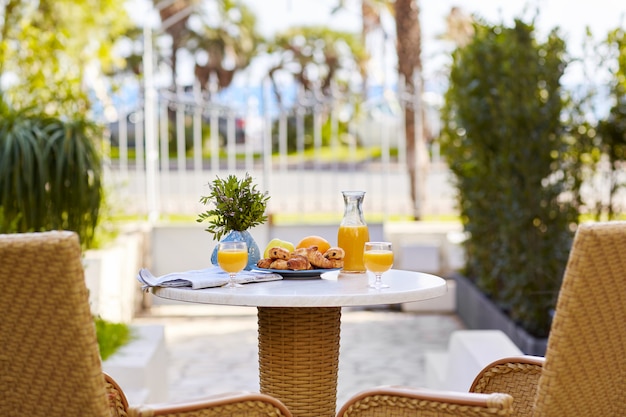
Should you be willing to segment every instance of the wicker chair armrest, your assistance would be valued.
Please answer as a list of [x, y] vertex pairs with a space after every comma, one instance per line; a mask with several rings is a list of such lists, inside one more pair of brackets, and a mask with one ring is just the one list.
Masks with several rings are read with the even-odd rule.
[[159, 404], [136, 407], [130, 407], [128, 417], [149, 417], [164, 416], [181, 417], [189, 415], [191, 417], [215, 417], [233, 415], [244, 415], [252, 417], [292, 417], [291, 413], [282, 402], [275, 398], [264, 394], [248, 392], [235, 392], [206, 397], [200, 400], [167, 404]]
[[337, 417], [401, 417], [428, 415], [477, 417], [490, 416], [509, 416], [513, 414], [513, 398], [506, 394], [487, 394], [465, 393], [396, 386], [384, 386], [363, 391], [349, 399], [338, 412]]
[[229, 415], [244, 415], [254, 417], [292, 417], [291, 413], [282, 402], [275, 398], [264, 394], [248, 392], [239, 392], [225, 393], [212, 396], [207, 396], [199, 400], [166, 404], [143, 405], [136, 407], [129, 407], [127, 400], [121, 388], [111, 376], [104, 373], [112, 417], [137, 417], [170, 416], [182, 417], [187, 415], [195, 417], [215, 417]]
[[470, 392], [479, 393], [503, 393], [511, 395], [514, 400], [513, 405], [518, 416], [531, 416], [537, 386], [542, 370], [545, 359], [543, 357], [529, 356], [526, 355], [499, 359], [486, 366], [476, 377], [470, 388]]
[[128, 410], [129, 406], [127, 399], [123, 391], [116, 381], [110, 375], [103, 371], [105, 382], [105, 386], [111, 414], [112, 417], [127, 417]]

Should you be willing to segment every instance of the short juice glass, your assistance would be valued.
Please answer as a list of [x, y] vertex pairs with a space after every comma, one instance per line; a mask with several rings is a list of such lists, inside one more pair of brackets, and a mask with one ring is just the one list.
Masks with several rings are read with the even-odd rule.
[[223, 287], [230, 288], [234, 288], [243, 286], [235, 282], [236, 274], [244, 269], [248, 261], [248, 251], [246, 242], [240, 241], [230, 241], [226, 242], [220, 242], [218, 245], [218, 251], [217, 256], [218, 264], [223, 270], [229, 274], [229, 282]]
[[378, 289], [389, 288], [389, 285], [382, 283], [382, 274], [390, 269], [393, 265], [394, 255], [392, 250], [392, 246], [390, 242], [366, 242], [364, 246], [363, 262], [367, 270], [375, 274], [375, 281], [369, 285], [372, 288]]

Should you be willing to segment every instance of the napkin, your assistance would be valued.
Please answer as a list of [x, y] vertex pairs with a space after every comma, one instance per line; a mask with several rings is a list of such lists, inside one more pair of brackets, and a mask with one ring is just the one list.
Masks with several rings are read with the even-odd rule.
[[[142, 268], [139, 272], [137, 278], [142, 284], [143, 288], [152, 287], [190, 287], [197, 289], [224, 286], [229, 280], [229, 275], [218, 266], [214, 266], [205, 269], [171, 273], [156, 278], [148, 269]], [[281, 275], [274, 273], [255, 270], [251, 271], [244, 270], [237, 274], [235, 281], [241, 284], [270, 281], [283, 279]]]

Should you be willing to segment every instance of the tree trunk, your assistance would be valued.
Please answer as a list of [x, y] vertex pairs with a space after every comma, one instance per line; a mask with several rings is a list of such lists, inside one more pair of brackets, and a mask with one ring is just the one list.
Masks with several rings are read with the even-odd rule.
[[[423, 109], [421, 103], [421, 82], [415, 83], [415, 76], [421, 77], [422, 68], [421, 59], [421, 29], [419, 19], [419, 8], [416, 0], [396, 0], [394, 6], [397, 41], [398, 71], [400, 78], [405, 79], [406, 91], [412, 95], [415, 93], [417, 108], [423, 115]], [[407, 150], [407, 163], [410, 180], [410, 193], [414, 208], [413, 216], [416, 221], [422, 217], [422, 205], [423, 201], [426, 170], [425, 150], [422, 117], [415, 118], [413, 102], [405, 107], [405, 131]], [[417, 158], [417, 152], [420, 153], [419, 164]]]

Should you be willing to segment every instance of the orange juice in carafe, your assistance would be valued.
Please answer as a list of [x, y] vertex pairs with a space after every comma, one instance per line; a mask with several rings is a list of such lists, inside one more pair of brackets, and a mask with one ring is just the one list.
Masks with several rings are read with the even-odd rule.
[[363, 251], [365, 242], [369, 241], [369, 233], [367, 225], [362, 225], [358, 226], [340, 226], [338, 232], [338, 246], [345, 250], [344, 263], [342, 272], [358, 272], [356, 273], [365, 272], [365, 268], [363, 260]]
[[362, 209], [362, 204], [365, 192], [361, 191], [342, 191], [345, 206], [344, 215], [338, 230], [338, 246], [342, 248], [345, 252], [344, 261], [342, 272], [347, 273], [364, 273], [366, 270], [363, 261], [363, 254], [365, 242], [369, 241], [369, 231], [364, 219]]

